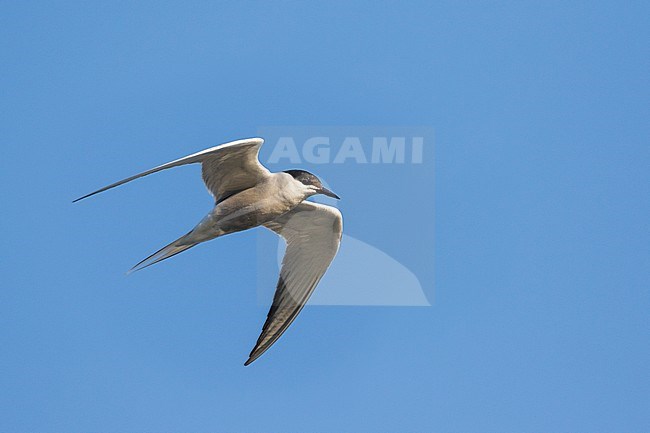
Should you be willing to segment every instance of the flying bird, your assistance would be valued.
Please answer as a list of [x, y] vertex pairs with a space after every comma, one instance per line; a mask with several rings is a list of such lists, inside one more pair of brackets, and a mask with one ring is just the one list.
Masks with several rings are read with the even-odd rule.
[[272, 305], [257, 342], [244, 365], [249, 365], [270, 348], [287, 329], [302, 309], [338, 251], [342, 233], [342, 215], [337, 208], [305, 200], [310, 196], [321, 194], [338, 199], [337, 195], [325, 187], [315, 175], [303, 170], [289, 170], [273, 174], [258, 161], [259, 150], [264, 141], [260, 138], [250, 138], [222, 144], [159, 166], [114, 183], [75, 200], [75, 202], [147, 175], [170, 168], [200, 162], [202, 169], [202, 179], [215, 200], [214, 208], [189, 232], [135, 265], [130, 272], [144, 268], [180, 253], [200, 243], [233, 233], [259, 226], [263, 226], [284, 238], [287, 244]]

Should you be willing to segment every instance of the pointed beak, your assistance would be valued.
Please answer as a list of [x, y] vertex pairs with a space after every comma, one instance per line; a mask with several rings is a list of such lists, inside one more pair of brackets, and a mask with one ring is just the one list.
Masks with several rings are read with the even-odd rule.
[[325, 195], [336, 199], [340, 199], [340, 197], [336, 194], [330, 190], [324, 187], [322, 187], [319, 192]]

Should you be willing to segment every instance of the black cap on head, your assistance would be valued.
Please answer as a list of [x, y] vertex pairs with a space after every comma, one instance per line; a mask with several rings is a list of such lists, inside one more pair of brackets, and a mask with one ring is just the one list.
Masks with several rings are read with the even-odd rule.
[[306, 185], [320, 185], [321, 183], [319, 179], [313, 174], [303, 170], [293, 169], [295, 170], [289, 170], [283, 171], [289, 174], [297, 180], [301, 182]]
[[295, 179], [305, 185], [312, 185], [318, 187], [318, 193], [320, 193], [340, 200], [340, 197], [328, 189], [323, 186], [321, 181], [313, 174], [303, 170], [293, 169], [295, 170], [285, 170], [284, 172], [289, 174]]

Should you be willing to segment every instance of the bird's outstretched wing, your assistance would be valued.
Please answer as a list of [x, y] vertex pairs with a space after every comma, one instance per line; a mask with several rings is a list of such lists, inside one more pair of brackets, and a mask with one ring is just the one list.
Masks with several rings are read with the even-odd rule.
[[338, 251], [342, 233], [342, 215], [336, 208], [316, 203], [305, 201], [291, 211], [264, 225], [284, 238], [288, 242], [273, 302], [260, 336], [245, 365], [249, 365], [271, 347], [290, 325], [304, 306]]
[[156, 167], [117, 182], [74, 200], [75, 202], [139, 178], [162, 170], [187, 164], [202, 163], [202, 177], [208, 189], [214, 197], [218, 201], [236, 192], [255, 186], [261, 179], [269, 174], [268, 170], [260, 164], [258, 157], [259, 150], [264, 140], [260, 138], [250, 138], [222, 144], [170, 162]]

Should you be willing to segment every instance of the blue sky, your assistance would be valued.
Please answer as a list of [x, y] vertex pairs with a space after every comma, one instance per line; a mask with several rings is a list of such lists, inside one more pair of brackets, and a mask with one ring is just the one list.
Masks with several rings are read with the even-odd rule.
[[[0, 432], [267, 432], [380, 431], [493, 432], [647, 432], [650, 428], [649, 324], [650, 107], [649, 6], [644, 2], [382, 2], [272, 3], [242, 2], [23, 2], [0, 2], [0, 112], [2, 227], [0, 322]], [[377, 186], [388, 172], [343, 165], [325, 170], [325, 179], [340, 196], [347, 234], [376, 244], [408, 265], [412, 259], [432, 307], [308, 307], [277, 345], [250, 367], [242, 367], [268, 309], [257, 302], [256, 231], [223, 238], [125, 278], [124, 270], [193, 226], [211, 207], [195, 166], [172, 170], [73, 205], [71, 200], [100, 186], [174, 158], [233, 139], [257, 135], [260, 128], [284, 125], [430, 126], [435, 130], [435, 157], [429, 190], [402, 185], [381, 199]], [[421, 231], [433, 227], [435, 242], [431, 251], [415, 243]], [[394, 203], [413, 208], [396, 213]]]

